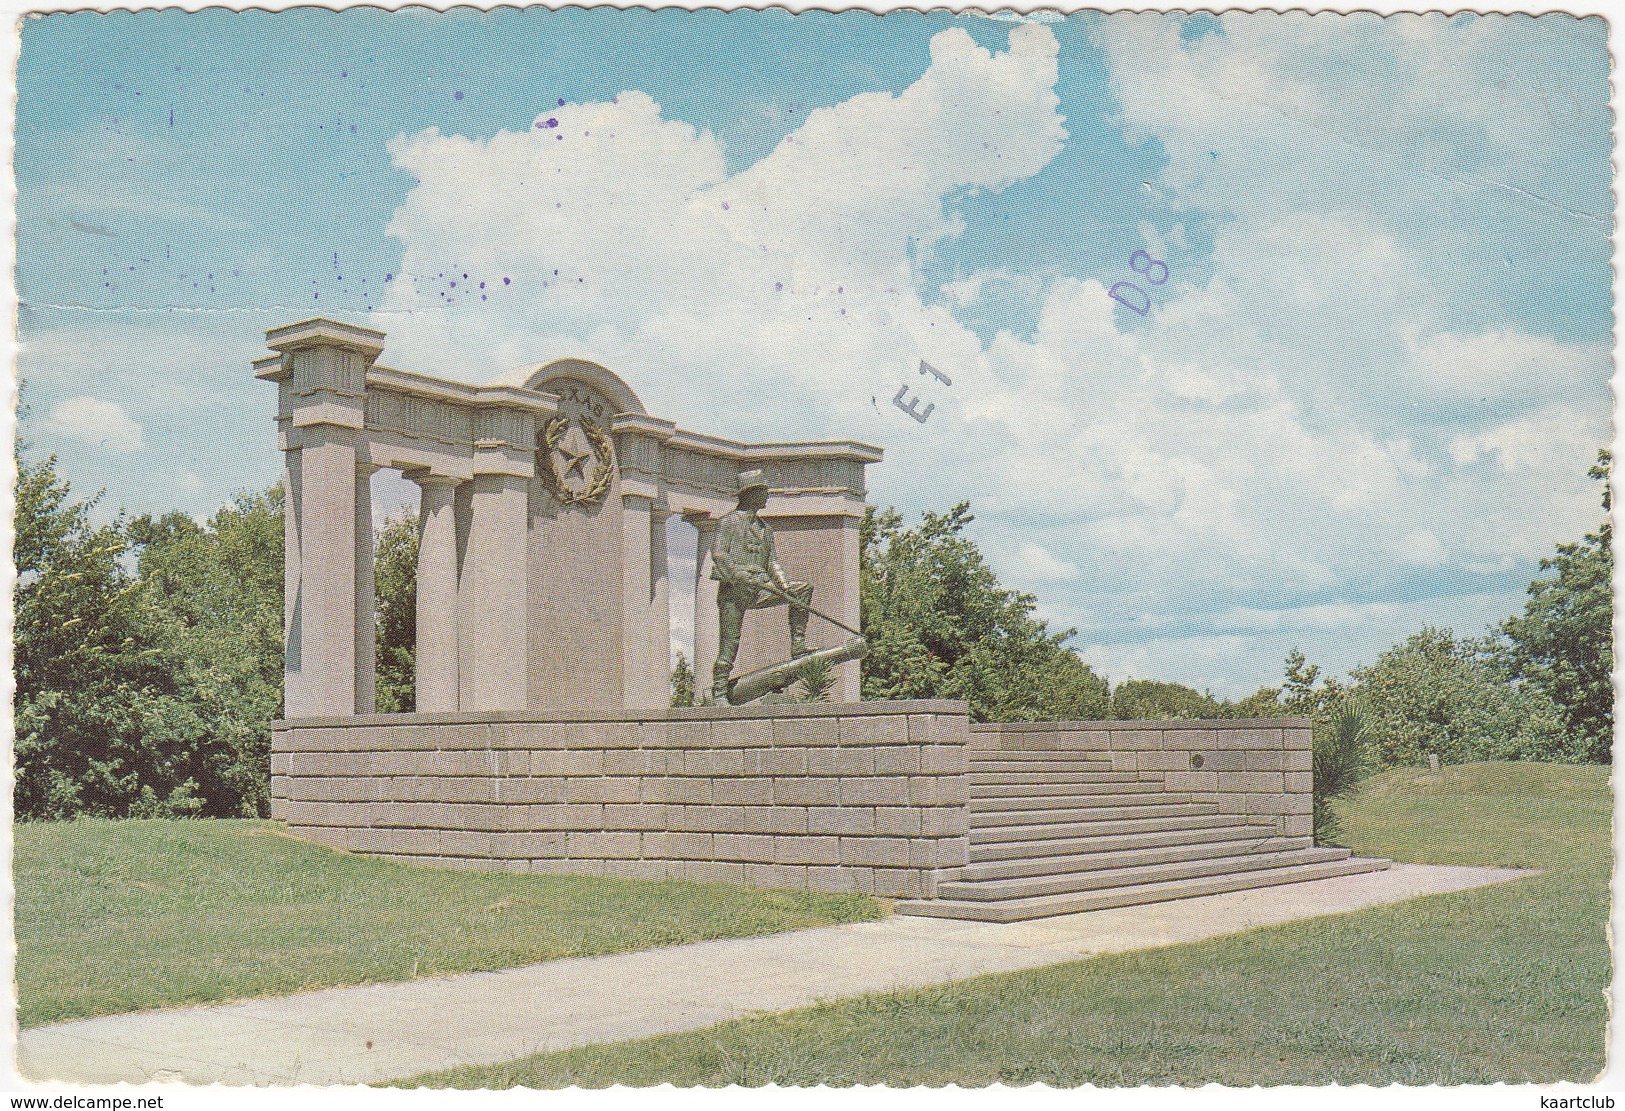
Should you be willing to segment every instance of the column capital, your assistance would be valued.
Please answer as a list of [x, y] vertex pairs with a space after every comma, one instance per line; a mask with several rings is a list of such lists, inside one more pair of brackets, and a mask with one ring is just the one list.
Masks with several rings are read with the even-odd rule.
[[374, 330], [321, 318], [315, 318], [269, 330], [265, 333], [267, 345], [279, 353], [315, 347], [333, 347], [354, 350], [363, 357], [369, 366], [381, 355], [386, 334]]
[[439, 487], [453, 487], [463, 484], [467, 479], [455, 476], [438, 473], [425, 468], [414, 468], [402, 471], [404, 477], [422, 487], [434, 486]]

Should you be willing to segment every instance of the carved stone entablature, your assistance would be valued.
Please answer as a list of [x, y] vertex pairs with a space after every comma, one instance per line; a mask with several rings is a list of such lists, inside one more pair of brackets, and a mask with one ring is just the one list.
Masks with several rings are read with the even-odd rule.
[[477, 410], [477, 441], [480, 446], [505, 446], [527, 450], [534, 436], [535, 420], [522, 411], [513, 408], [490, 406]]
[[660, 439], [641, 430], [617, 430], [616, 438], [622, 473], [648, 480], [657, 479], [662, 473], [662, 447]]
[[365, 366], [361, 354], [352, 350], [330, 348], [318, 350], [312, 349], [294, 350], [288, 356], [294, 394], [305, 394], [325, 389], [350, 396], [361, 396], [365, 390]]
[[473, 413], [470, 408], [449, 403], [444, 400], [385, 389], [373, 389], [367, 393], [366, 426], [370, 429], [399, 432], [406, 435], [433, 439], [448, 444], [471, 445], [475, 439]]
[[762, 469], [771, 488], [785, 493], [796, 492], [843, 493], [859, 497], [864, 495], [864, 461], [856, 458], [840, 457], [763, 460]]
[[738, 491], [738, 474], [745, 469], [760, 469], [776, 497], [816, 494], [859, 501], [865, 496], [864, 466], [881, 458], [879, 449], [849, 442], [751, 445], [678, 432], [661, 445], [662, 480], [671, 486], [703, 495], [731, 498]]
[[738, 491], [739, 460], [728, 456], [701, 452], [689, 448], [668, 444], [663, 456], [663, 476], [667, 482], [695, 490], [730, 497]]

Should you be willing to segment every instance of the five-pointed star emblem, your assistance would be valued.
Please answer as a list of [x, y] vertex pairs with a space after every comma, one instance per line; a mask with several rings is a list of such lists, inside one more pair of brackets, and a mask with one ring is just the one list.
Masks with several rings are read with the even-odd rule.
[[567, 478], [573, 475], [585, 479], [584, 467], [587, 460], [591, 457], [591, 453], [578, 453], [561, 446], [558, 451], [564, 460], [564, 465], [561, 469], [561, 477]]

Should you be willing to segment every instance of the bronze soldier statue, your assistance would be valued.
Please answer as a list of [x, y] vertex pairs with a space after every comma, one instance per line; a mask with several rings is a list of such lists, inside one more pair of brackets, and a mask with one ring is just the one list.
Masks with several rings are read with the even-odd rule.
[[745, 611], [787, 604], [792, 657], [807, 656], [806, 634], [813, 588], [809, 583], [788, 581], [775, 557], [772, 529], [757, 516], [767, 502], [768, 488], [760, 469], [741, 473], [737, 508], [721, 517], [712, 550], [713, 564], [712, 577], [720, 582], [718, 593], [719, 629], [718, 655], [713, 668], [713, 682], [709, 704], [728, 705], [728, 683], [737, 654]]

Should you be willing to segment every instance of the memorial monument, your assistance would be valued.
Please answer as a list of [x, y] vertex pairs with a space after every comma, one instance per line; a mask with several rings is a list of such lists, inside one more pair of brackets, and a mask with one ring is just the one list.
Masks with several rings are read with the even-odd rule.
[[[382, 366], [383, 333], [323, 319], [272, 329], [255, 374], [277, 386], [276, 436], [285, 458], [285, 719], [272, 724], [271, 811], [293, 834], [353, 852], [442, 867], [718, 881], [895, 896], [910, 913], [1010, 920], [1343, 874], [1382, 866], [1311, 842], [1311, 737], [1307, 721], [972, 723], [964, 701], [860, 701], [859, 529], [865, 512], [865, 469], [882, 451], [856, 442], [747, 444], [685, 430], [648, 413], [630, 386], [604, 366], [569, 358], [517, 373], [509, 382], [479, 387]], [[376, 714], [371, 474], [395, 467], [421, 488], [416, 625], [416, 713]], [[694, 667], [712, 669], [709, 706], [671, 708], [667, 520], [679, 515], [696, 529]], [[829, 702], [768, 704], [816, 662], [836, 669]], [[825, 625], [847, 639], [820, 649]]]
[[[374, 712], [370, 474], [395, 467], [422, 488], [417, 621], [417, 708], [423, 712], [562, 708], [651, 708], [669, 705], [671, 619], [665, 536], [667, 518], [677, 513], [696, 526], [701, 560], [694, 599], [696, 661], [718, 659], [718, 594], [735, 607], [745, 594], [716, 574], [713, 551], [720, 522], [738, 507], [742, 473], [751, 475], [752, 516], [770, 522], [783, 549], [837, 622], [858, 625], [858, 532], [864, 513], [864, 468], [882, 457], [879, 449], [856, 443], [744, 444], [686, 431], [648, 414], [634, 392], [610, 370], [581, 360], [562, 360], [516, 375], [518, 384], [475, 387], [380, 367], [382, 333], [317, 319], [270, 331], [266, 342], [278, 353], [255, 363], [258, 377], [279, 384], [278, 441], [286, 458], [287, 520], [286, 706], [289, 716]], [[806, 608], [792, 606], [792, 630], [775, 629], [757, 612], [739, 614], [747, 670], [789, 659], [806, 627]], [[858, 699], [858, 665], [846, 662], [839, 670], [834, 700]], [[726, 648], [733, 665], [738, 636]]]

